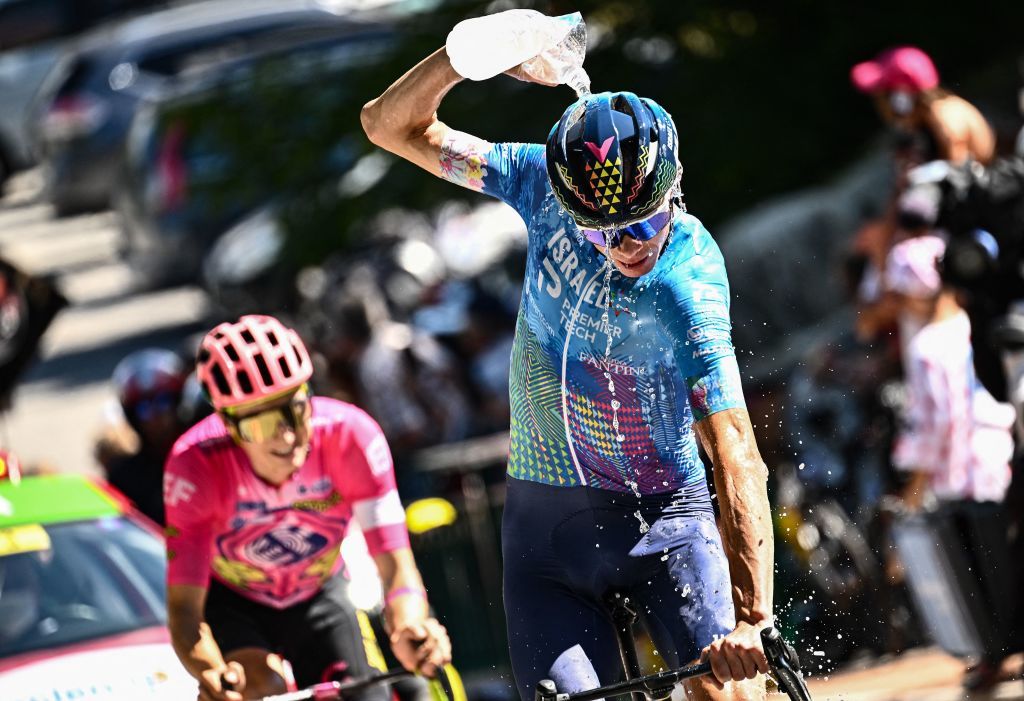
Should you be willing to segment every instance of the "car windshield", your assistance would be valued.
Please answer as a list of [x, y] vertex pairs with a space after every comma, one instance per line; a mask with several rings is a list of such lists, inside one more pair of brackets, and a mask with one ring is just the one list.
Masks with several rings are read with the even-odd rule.
[[[35, 544], [28, 548], [0, 548], [0, 658], [40, 649], [47, 649], [165, 624], [165, 561], [163, 545], [159, 538], [122, 516], [47, 526], [22, 527], [19, 538], [7, 538], [8, 543], [19, 540]], [[24, 535], [26, 530], [32, 531], [29, 538]]]

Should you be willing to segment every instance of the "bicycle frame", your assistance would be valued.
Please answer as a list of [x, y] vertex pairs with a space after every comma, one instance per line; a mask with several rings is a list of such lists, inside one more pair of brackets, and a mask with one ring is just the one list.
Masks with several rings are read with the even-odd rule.
[[354, 692], [360, 691], [365, 688], [374, 685], [413, 676], [411, 672], [401, 669], [373, 675], [364, 679], [345, 682], [325, 682], [302, 689], [277, 695], [263, 697], [260, 701], [334, 701]]
[[[632, 636], [632, 625], [637, 616], [636, 612], [629, 604], [629, 598], [619, 593], [611, 593], [607, 599], [612, 611], [612, 616], [627, 677], [626, 681], [572, 694], [559, 692], [554, 682], [546, 679], [539, 682], [535, 690], [534, 701], [593, 701], [620, 694], [631, 693], [635, 701], [659, 701], [670, 696], [675, 685], [685, 680], [712, 674], [711, 664], [706, 662], [688, 665], [677, 669], [640, 676], [635, 646]], [[800, 672], [799, 661], [795, 651], [774, 627], [761, 630], [762, 644], [773, 675], [780, 689], [793, 701], [812, 701]]]
[[[390, 682], [415, 676], [412, 672], [402, 669], [393, 669], [361, 679], [342, 682], [331, 681], [318, 684], [302, 689], [277, 695], [263, 697], [258, 701], [336, 701], [347, 698], [352, 694], [374, 685]], [[437, 675], [428, 679], [431, 698], [440, 701], [466, 701], [466, 695], [457, 671], [449, 664], [438, 670]]]

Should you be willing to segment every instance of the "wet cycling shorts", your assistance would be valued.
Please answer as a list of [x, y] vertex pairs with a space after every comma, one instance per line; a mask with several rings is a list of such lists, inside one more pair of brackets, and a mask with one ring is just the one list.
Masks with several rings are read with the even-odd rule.
[[[503, 520], [504, 594], [511, 660], [519, 694], [524, 701], [532, 700], [538, 680], [553, 678], [561, 691], [572, 692], [620, 680], [622, 665], [611, 618], [603, 601], [611, 589], [628, 593], [664, 662], [675, 667], [698, 657], [702, 648], [734, 628], [735, 620], [727, 562], [705, 487], [698, 485], [704, 497], [679, 504], [678, 494], [637, 496], [589, 487], [557, 487], [510, 478]], [[643, 533], [637, 513], [651, 529]]]
[[[340, 680], [364, 678], [377, 671], [383, 663], [366, 614], [355, 609], [346, 596], [344, 577], [335, 574], [313, 598], [284, 609], [269, 608], [240, 595], [215, 580], [211, 581], [206, 602], [205, 616], [214, 638], [225, 656], [238, 649], [256, 647], [278, 653], [291, 663], [297, 685], [301, 688], [321, 681], [328, 677]], [[387, 701], [390, 695], [386, 685], [377, 685], [355, 696], [360, 701]]]

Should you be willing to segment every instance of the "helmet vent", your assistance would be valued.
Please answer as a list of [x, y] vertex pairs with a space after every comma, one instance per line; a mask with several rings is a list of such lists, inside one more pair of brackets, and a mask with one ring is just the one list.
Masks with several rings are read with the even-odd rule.
[[253, 393], [253, 386], [248, 373], [244, 370], [239, 370], [236, 375], [240, 388], [247, 394]]
[[271, 386], [273, 383], [273, 379], [263, 354], [254, 355], [254, 360], [264, 385]]
[[255, 343], [255, 339], [252, 333], [249, 329], [243, 329], [240, 333], [241, 338], [247, 343], [251, 344]]
[[280, 356], [278, 359], [279, 366], [284, 376], [287, 378], [292, 376], [292, 373], [285, 358]]
[[268, 331], [266, 335], [267, 339], [272, 346], [277, 346], [279, 342], [276, 333], [272, 331]]
[[230, 344], [225, 347], [225, 353], [231, 360], [235, 362], [239, 362], [240, 358], [236, 348], [233, 344]]
[[210, 359], [211, 355], [209, 348], [201, 347], [197, 354], [197, 363], [202, 364], [206, 363]]
[[231, 390], [228, 381], [220, 364], [214, 364], [211, 370], [211, 374], [219, 392], [222, 394], [230, 394]]

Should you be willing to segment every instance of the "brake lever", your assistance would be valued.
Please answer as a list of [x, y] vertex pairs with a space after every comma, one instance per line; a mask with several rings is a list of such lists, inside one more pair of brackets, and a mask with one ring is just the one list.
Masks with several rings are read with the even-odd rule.
[[793, 701], [811, 701], [811, 696], [803, 679], [800, 668], [799, 658], [795, 650], [782, 636], [776, 628], [764, 628], [760, 632], [763, 648], [774, 676], [781, 690]]

